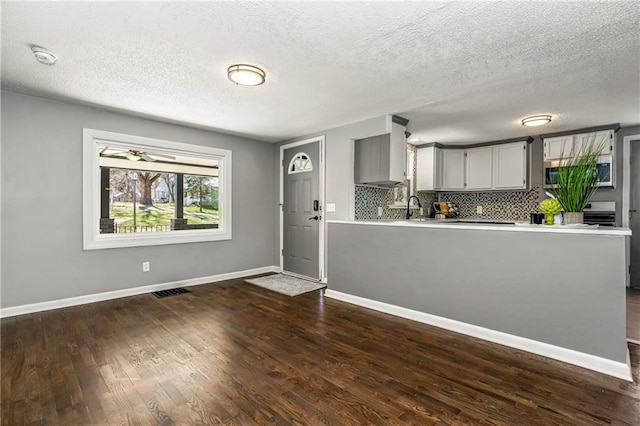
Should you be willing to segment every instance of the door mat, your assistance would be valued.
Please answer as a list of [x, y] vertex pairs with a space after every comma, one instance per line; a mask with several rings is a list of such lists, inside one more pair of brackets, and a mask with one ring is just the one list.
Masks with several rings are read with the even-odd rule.
[[244, 280], [249, 283], [258, 286], [289, 296], [294, 296], [321, 289], [326, 288], [325, 284], [317, 282], [305, 280], [299, 278], [281, 274], [276, 274], [267, 276]]

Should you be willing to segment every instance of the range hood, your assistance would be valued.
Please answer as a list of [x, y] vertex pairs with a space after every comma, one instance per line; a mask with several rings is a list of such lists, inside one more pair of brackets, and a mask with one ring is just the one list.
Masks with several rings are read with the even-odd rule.
[[354, 183], [359, 184], [386, 187], [404, 186], [406, 179], [406, 160], [407, 156], [406, 145], [407, 132], [405, 127], [409, 120], [396, 116], [388, 116], [388, 133], [361, 139], [355, 140], [355, 154]]

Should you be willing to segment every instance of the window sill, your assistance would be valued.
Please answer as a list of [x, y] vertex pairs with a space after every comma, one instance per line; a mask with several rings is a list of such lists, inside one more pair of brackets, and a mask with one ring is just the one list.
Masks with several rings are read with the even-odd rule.
[[187, 230], [147, 233], [131, 234], [99, 234], [93, 235], [93, 238], [84, 241], [84, 250], [90, 250], [116, 248], [146, 246], [190, 243], [216, 241], [231, 240], [231, 231], [225, 232], [218, 229], [205, 230], [199, 229], [197, 230]]

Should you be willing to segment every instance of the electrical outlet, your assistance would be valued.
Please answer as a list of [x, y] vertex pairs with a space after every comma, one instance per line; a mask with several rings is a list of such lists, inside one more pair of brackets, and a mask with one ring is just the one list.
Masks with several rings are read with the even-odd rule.
[[150, 270], [150, 262], [147, 261], [142, 263], [142, 268], [143, 272], [149, 272]]
[[483, 207], [480, 205], [479, 204], [476, 208], [476, 213], [480, 215], [484, 214], [483, 213]]
[[382, 217], [383, 211], [383, 209], [380, 205], [377, 210], [377, 213], [378, 217]]

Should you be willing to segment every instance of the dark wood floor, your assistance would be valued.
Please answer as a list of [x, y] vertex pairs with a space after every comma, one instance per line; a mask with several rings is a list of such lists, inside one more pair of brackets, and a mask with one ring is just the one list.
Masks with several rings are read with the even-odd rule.
[[627, 314], [627, 339], [632, 342], [640, 344], [640, 289], [627, 288], [626, 310]]
[[241, 424], [455, 424], [640, 424], [640, 346], [631, 345], [634, 384], [548, 359], [325, 298], [318, 291], [292, 299], [237, 280], [192, 287], [193, 293], [160, 299], [145, 295], [11, 318], [2, 321], [2, 357], [1, 404], [3, 425], [38, 424], [137, 424], [144, 425]]

